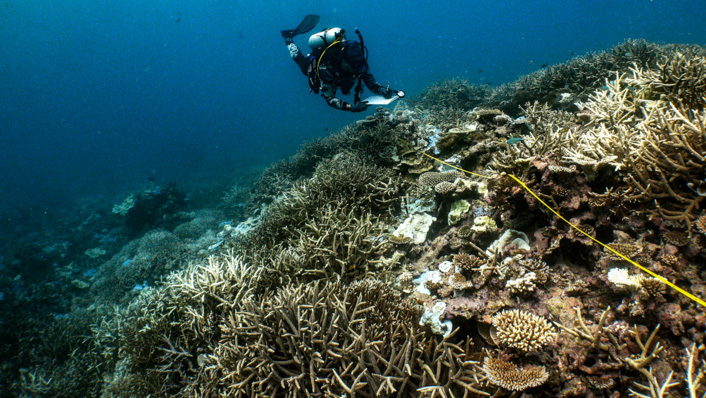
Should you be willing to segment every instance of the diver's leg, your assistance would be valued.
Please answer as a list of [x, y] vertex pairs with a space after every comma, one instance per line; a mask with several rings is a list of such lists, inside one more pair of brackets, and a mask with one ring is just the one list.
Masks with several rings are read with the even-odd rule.
[[298, 47], [290, 40], [288, 41], [285, 37], [285, 42], [287, 43], [287, 47], [289, 51], [292, 58], [299, 67], [304, 75], [307, 75], [308, 62], [306, 57], [302, 54]]

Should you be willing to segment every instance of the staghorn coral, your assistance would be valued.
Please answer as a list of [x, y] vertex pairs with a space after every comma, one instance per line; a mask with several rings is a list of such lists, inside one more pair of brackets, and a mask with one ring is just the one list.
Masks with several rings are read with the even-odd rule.
[[[602, 162], [607, 163], [624, 176], [630, 187], [624, 190], [623, 195], [628, 199], [650, 202], [656, 201], [658, 205], [651, 213], [666, 219], [687, 223], [689, 227], [695, 218], [694, 212], [702, 201], [706, 177], [704, 173], [706, 162], [703, 154], [706, 149], [703, 108], [688, 105], [693, 101], [680, 101], [672, 95], [659, 96], [659, 90], [665, 86], [657, 79], [657, 75], [635, 66], [629, 74], [616, 72], [614, 78], [607, 82], [606, 89], [596, 90], [584, 105], [586, 111], [590, 116], [590, 122], [573, 137], [570, 145], [563, 149], [563, 161], [580, 165], [590, 165], [594, 167]], [[679, 58], [679, 53], [670, 53], [671, 57]]]
[[490, 383], [511, 391], [521, 391], [542, 385], [548, 379], [549, 374], [544, 366], [529, 366], [522, 368], [510, 363], [497, 358], [486, 357], [483, 364], [483, 370]]
[[489, 87], [482, 85], [472, 85], [467, 81], [463, 79], [449, 79], [429, 86], [421, 94], [416, 97], [411, 99], [411, 107], [428, 109], [428, 122], [438, 126], [449, 125], [453, 125], [455, 121], [464, 116], [466, 112], [472, 109], [481, 103], [488, 95], [492, 91]]
[[493, 337], [495, 341], [502, 345], [518, 349], [523, 352], [538, 350], [553, 340], [556, 336], [556, 332], [550, 323], [543, 318], [522, 310], [514, 309], [512, 310], [504, 310], [494, 315], [492, 321], [494, 335]]
[[514, 82], [500, 86], [491, 92], [484, 105], [497, 107], [511, 115], [515, 115], [520, 105], [536, 100], [546, 103], [551, 103], [554, 108], [571, 109], [572, 101], [567, 104], [557, 99], [568, 93], [575, 97], [582, 99], [590, 92], [602, 86], [612, 70], [624, 70], [635, 64], [646, 67], [655, 66], [660, 56], [673, 52], [671, 47], [661, 46], [641, 40], [629, 40], [608, 50], [597, 53], [593, 53], [578, 57], [563, 63], [554, 65], [522, 77]]
[[696, 220], [695, 225], [697, 229], [701, 234], [706, 235], [706, 215], [702, 215]]
[[215, 382], [196, 363], [211, 355], [218, 344], [219, 328], [225, 310], [241, 305], [256, 293], [260, 278], [260, 271], [243, 263], [242, 259], [230, 253], [219, 257], [210, 257], [206, 263], [195, 263], [183, 272], [171, 274], [161, 287], [146, 289], [125, 308], [118, 309], [93, 327], [93, 340], [100, 349], [107, 367], [103, 389], [111, 397], [158, 396], [187, 396], [201, 385], [211, 385]]
[[664, 95], [668, 100], [681, 103], [692, 109], [697, 109], [706, 105], [706, 58], [697, 54], [691, 49], [685, 49], [682, 51], [678, 50], [668, 55], [663, 55], [654, 67], [647, 68], [635, 67], [635, 79], [636, 83], [649, 89], [652, 95], [657, 98]]
[[[658, 382], [651, 364], [658, 359], [659, 355], [665, 348], [657, 338], [660, 327], [659, 323], [650, 333], [644, 342], [642, 336], [647, 332], [646, 328], [635, 326], [631, 328], [610, 326], [606, 325], [610, 308], [609, 306], [601, 315], [597, 325], [592, 330], [586, 324], [578, 307], [577, 311], [576, 326], [570, 328], [558, 323], [555, 324], [562, 330], [576, 338], [576, 343], [588, 350], [597, 349], [607, 354], [604, 358], [610, 362], [603, 366], [609, 369], [620, 369], [637, 373], [647, 379], [649, 384], [645, 385], [634, 381], [635, 389], [656, 393], [673, 387], [677, 384], [671, 382], [673, 371], [669, 372], [662, 383]], [[640, 396], [650, 397], [650, 395], [645, 395], [630, 389], [633, 394]], [[631, 347], [630, 351], [625, 351], [626, 347]]]
[[517, 173], [526, 170], [532, 157], [553, 155], [558, 152], [561, 148], [568, 147], [570, 143], [577, 125], [577, 120], [570, 113], [551, 110], [549, 106], [535, 101], [527, 104], [521, 108], [523, 115], [531, 126], [530, 132], [522, 137], [522, 141], [515, 145], [505, 144], [505, 151], [500, 151], [494, 155], [490, 164], [492, 170]]
[[293, 244], [290, 248], [292, 255], [301, 261], [290, 264], [295, 267], [289, 267], [281, 263], [271, 262], [267, 273], [277, 280], [287, 280], [293, 273], [305, 271], [307, 278], [317, 278], [332, 274], [342, 276], [353, 274], [363, 274], [376, 270], [380, 262], [380, 256], [388, 246], [386, 242], [378, 237], [387, 231], [387, 225], [379, 218], [369, 213], [359, 216], [355, 214], [360, 210], [353, 206], [343, 206], [330, 204], [312, 213], [310, 221], [300, 228], [294, 231]]
[[[249, 300], [242, 307], [227, 314], [226, 321], [221, 326], [223, 337], [207, 371], [222, 375], [222, 392], [232, 397], [275, 396], [305, 397], [320, 394], [327, 396], [349, 396], [354, 393], [371, 396], [386, 396], [395, 392], [401, 396], [410, 396], [419, 391], [440, 386], [457, 393], [482, 393], [478, 367], [465, 356], [471, 351], [467, 341], [465, 347], [430, 339], [415, 326], [420, 314], [420, 309], [401, 297], [385, 283], [367, 280], [346, 286], [338, 282], [315, 283], [289, 287], [259, 300]], [[430, 368], [430, 363], [443, 357], [446, 366]]]
[[645, 135], [645, 145], [643, 149], [634, 154], [635, 164], [631, 169], [630, 178], [631, 183], [646, 200], [655, 200], [658, 204], [656, 213], [665, 218], [690, 223], [695, 219], [694, 211], [700, 208], [701, 203], [706, 194], [706, 157], [702, 154], [706, 153], [706, 121], [703, 110], [690, 109], [683, 106], [670, 103], [662, 106], [657, 106], [639, 126]]
[[391, 170], [368, 165], [354, 156], [342, 155], [320, 162], [313, 177], [298, 183], [267, 208], [262, 215], [260, 223], [245, 236], [237, 237], [225, 245], [237, 248], [266, 270], [268, 283], [274, 285], [298, 279], [305, 281], [332, 275], [343, 275], [350, 277], [376, 269], [389, 246], [381, 237], [386, 231], [388, 218], [400, 202], [398, 193], [405, 185], [393, 175]]

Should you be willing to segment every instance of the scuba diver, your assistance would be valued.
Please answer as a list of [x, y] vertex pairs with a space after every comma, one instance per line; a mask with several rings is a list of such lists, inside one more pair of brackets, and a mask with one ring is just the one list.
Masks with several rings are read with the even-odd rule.
[[[400, 98], [405, 96], [404, 91], [390, 89], [379, 84], [370, 72], [367, 60], [367, 49], [364, 44], [360, 31], [356, 29], [359, 41], [348, 41], [342, 28], [331, 28], [323, 30], [310, 36], [308, 43], [313, 52], [307, 56], [303, 55], [293, 41], [294, 36], [311, 31], [319, 21], [319, 15], [307, 15], [297, 28], [293, 30], [283, 30], [281, 33], [292, 57], [303, 73], [308, 76], [310, 89], [316, 94], [320, 92], [330, 106], [337, 109], [355, 112], [365, 111], [369, 105], [366, 101], [361, 101], [360, 96], [363, 90], [363, 83], [368, 87], [370, 91], [387, 99], [391, 99], [394, 95]], [[335, 97], [338, 87], [344, 95], [348, 95], [354, 88], [354, 99], [352, 104]]]

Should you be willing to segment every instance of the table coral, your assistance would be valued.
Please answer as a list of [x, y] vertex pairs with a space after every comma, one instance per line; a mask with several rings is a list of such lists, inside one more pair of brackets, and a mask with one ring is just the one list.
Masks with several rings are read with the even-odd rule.
[[511, 363], [496, 358], [486, 357], [483, 364], [483, 370], [491, 383], [511, 391], [521, 391], [541, 385], [548, 379], [549, 374], [544, 366], [530, 366], [523, 368], [518, 367]]

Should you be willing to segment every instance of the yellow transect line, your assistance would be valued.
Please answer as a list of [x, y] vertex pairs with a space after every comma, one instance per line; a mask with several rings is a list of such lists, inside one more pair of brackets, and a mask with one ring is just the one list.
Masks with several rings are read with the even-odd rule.
[[[659, 280], [671, 288], [704, 307], [706, 307], [706, 302], [687, 291], [677, 286], [673, 283], [620, 253], [607, 245], [599, 241], [573, 224], [562, 216], [555, 210], [546, 203], [517, 177], [511, 174], [506, 174], [518, 183], [541, 203], [559, 218], [571, 226], [572, 228], [586, 236], [609, 251], [625, 260], [641, 270]], [[419, 151], [424, 155], [445, 165], [470, 175], [488, 179], [492, 179], [493, 177], [488, 176], [468, 171], [443, 161], [424, 152]], [[403, 141], [413, 147], [409, 142], [401, 139]]]

